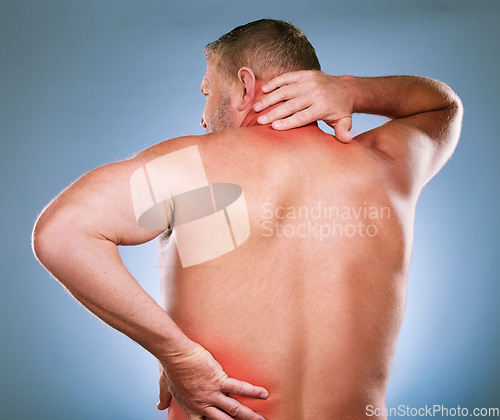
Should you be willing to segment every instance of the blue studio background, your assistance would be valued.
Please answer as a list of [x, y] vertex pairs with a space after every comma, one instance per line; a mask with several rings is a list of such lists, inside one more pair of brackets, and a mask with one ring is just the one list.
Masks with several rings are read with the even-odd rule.
[[[417, 209], [413, 258], [409, 280], [407, 309], [395, 355], [386, 406], [408, 405], [414, 407], [437, 404], [449, 407], [500, 407], [499, 205], [500, 119], [498, 115], [500, 2], [453, 0], [254, 1], [250, 2], [208, 1], [0, 0], [0, 61], [1, 221], [2, 225], [0, 315], [0, 419], [166, 419], [166, 414], [157, 411], [157, 364], [150, 354], [88, 313], [35, 261], [30, 248], [30, 233], [36, 217], [46, 203], [80, 175], [96, 167], [123, 158], [164, 139], [187, 134], [203, 134], [199, 123], [204, 100], [198, 89], [205, 69], [203, 46], [238, 25], [266, 16], [290, 21], [303, 29], [315, 47], [326, 73], [368, 76], [395, 74], [415, 74], [444, 80], [461, 96], [466, 110], [461, 140], [453, 159], [424, 190]], [[126, 265], [153, 298], [159, 295], [155, 241], [142, 246], [120, 249]], [[355, 116], [354, 134], [381, 123], [378, 117]]]

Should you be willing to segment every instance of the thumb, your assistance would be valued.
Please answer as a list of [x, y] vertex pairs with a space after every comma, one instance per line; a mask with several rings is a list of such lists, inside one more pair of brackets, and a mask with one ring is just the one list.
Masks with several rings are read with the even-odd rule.
[[160, 389], [159, 397], [159, 401], [157, 405], [158, 410], [163, 410], [167, 409], [170, 405], [171, 399], [172, 398], [170, 392]]
[[343, 143], [348, 143], [352, 140], [352, 136], [349, 132], [352, 127], [352, 116], [348, 116], [340, 119], [333, 127], [335, 131], [335, 136], [337, 140]]

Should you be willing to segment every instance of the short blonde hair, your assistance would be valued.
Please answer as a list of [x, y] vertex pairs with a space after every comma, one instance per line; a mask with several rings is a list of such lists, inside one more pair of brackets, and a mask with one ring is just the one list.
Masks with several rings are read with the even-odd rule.
[[302, 31], [290, 23], [278, 20], [268, 19], [262, 19], [235, 28], [215, 41], [205, 45], [205, 56], [208, 61], [213, 56], [218, 57], [217, 66], [225, 76], [236, 77], [239, 69], [244, 66], [250, 67], [258, 78], [270, 78], [289, 71], [308, 70], [322, 70], [314, 48]]

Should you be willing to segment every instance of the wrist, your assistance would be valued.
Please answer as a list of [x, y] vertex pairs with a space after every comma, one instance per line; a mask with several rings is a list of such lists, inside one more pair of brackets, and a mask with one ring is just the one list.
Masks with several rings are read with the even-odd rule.
[[360, 78], [355, 76], [347, 75], [338, 76], [339, 81], [345, 92], [345, 97], [344, 99], [348, 105], [349, 109], [351, 110], [351, 114], [360, 112], [360, 105], [362, 102], [362, 91], [359, 87]]
[[198, 349], [199, 345], [190, 339], [176, 326], [171, 331], [171, 333], [161, 341], [151, 353], [159, 360], [169, 360], [177, 358], [180, 356], [192, 353]]

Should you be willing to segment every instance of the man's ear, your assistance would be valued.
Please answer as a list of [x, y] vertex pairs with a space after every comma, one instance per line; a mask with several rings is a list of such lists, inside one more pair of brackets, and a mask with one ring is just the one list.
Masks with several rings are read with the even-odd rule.
[[254, 72], [248, 67], [241, 67], [238, 72], [238, 77], [239, 81], [242, 85], [243, 90], [242, 92], [241, 101], [238, 105], [238, 111], [244, 111], [248, 108], [253, 106], [255, 100], [256, 94], [255, 90], [256, 88], [256, 78]]

